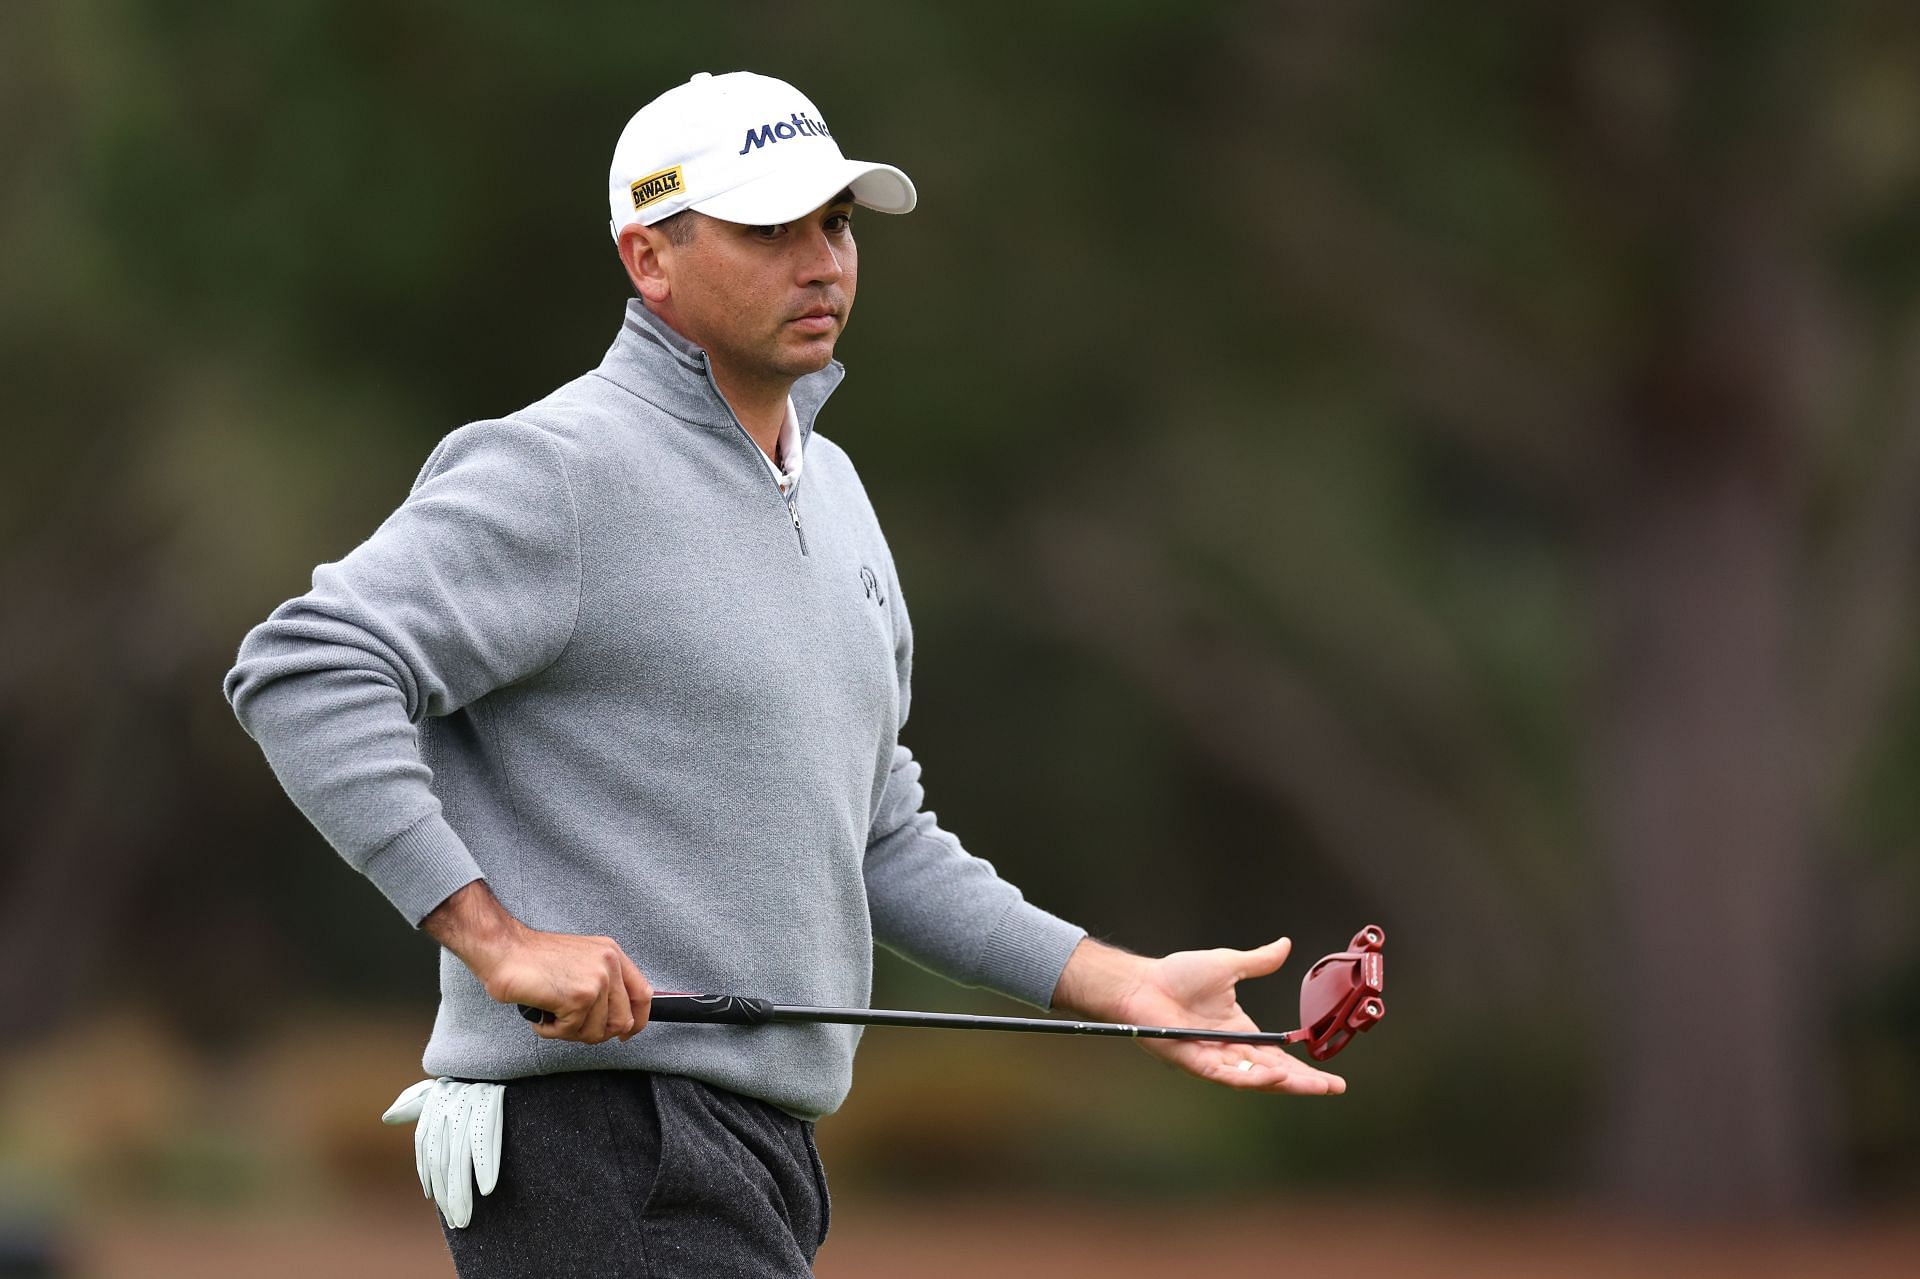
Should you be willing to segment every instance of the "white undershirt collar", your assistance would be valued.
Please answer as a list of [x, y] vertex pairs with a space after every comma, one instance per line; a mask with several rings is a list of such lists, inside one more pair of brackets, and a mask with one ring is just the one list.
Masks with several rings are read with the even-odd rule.
[[793, 401], [788, 397], [776, 450], [781, 463], [777, 464], [764, 451], [760, 452], [783, 496], [789, 493], [800, 478], [803, 462], [803, 445]]

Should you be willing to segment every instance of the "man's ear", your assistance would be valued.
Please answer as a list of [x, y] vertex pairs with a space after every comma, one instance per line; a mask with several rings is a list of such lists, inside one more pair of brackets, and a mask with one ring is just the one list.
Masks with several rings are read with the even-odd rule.
[[618, 245], [622, 262], [637, 293], [651, 307], [657, 307], [669, 298], [670, 258], [674, 247], [665, 233], [654, 228], [634, 223], [623, 228], [619, 234]]

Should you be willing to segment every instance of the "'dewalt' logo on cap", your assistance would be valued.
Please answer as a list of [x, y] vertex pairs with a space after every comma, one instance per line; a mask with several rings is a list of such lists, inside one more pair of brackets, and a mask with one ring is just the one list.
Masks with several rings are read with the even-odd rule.
[[634, 207], [636, 211], [669, 196], [684, 190], [681, 166], [675, 166], [643, 177], [633, 182], [630, 187]]

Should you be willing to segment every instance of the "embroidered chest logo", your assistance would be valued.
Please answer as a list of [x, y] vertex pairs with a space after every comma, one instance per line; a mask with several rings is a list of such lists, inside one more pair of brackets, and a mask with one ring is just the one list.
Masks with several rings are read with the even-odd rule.
[[887, 603], [880, 581], [870, 568], [863, 566], [860, 571], [860, 576], [866, 597], [874, 601], [882, 607]]

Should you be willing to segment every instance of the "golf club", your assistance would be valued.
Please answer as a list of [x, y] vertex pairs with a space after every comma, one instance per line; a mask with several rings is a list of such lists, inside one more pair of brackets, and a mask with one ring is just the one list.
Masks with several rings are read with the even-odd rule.
[[[1285, 1032], [1231, 1031], [1018, 1017], [777, 1004], [761, 997], [657, 992], [652, 999], [650, 1021], [746, 1026], [783, 1022], [1005, 1031], [1262, 1044], [1304, 1044], [1313, 1060], [1326, 1061], [1384, 1017], [1384, 929], [1369, 924], [1356, 934], [1345, 951], [1323, 957], [1308, 970], [1301, 984], [1301, 1029]], [[551, 1021], [553, 1014], [520, 1004], [521, 1015], [533, 1022]]]

